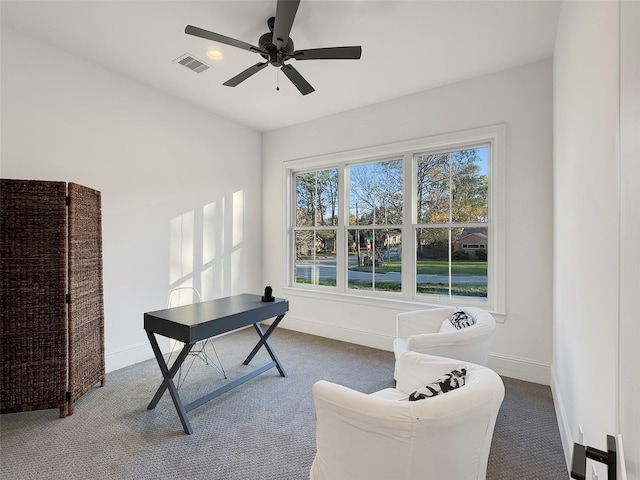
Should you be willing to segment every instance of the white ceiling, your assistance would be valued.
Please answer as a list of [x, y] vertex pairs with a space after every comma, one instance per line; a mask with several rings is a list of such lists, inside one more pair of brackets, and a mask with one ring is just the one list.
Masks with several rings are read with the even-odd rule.
[[[303, 97], [286, 76], [270, 65], [235, 88], [223, 86], [223, 82], [263, 59], [255, 53], [225, 45], [217, 45], [224, 55], [222, 61], [209, 60], [206, 53], [214, 42], [184, 34], [184, 28], [188, 24], [257, 45], [259, 36], [268, 31], [266, 20], [275, 14], [276, 0], [191, 1], [74, 0], [14, 1], [1, 0], [2, 28], [7, 26], [206, 109], [260, 131], [270, 130], [535, 61], [552, 56], [560, 5], [558, 1], [544, 0], [523, 1], [473, 0], [407, 1], [399, 0], [301, 0], [291, 33], [296, 49], [362, 45], [361, 60], [290, 61], [317, 91]], [[214, 67], [201, 74], [196, 74], [173, 61], [187, 52]], [[275, 91], [279, 75], [280, 91]]]

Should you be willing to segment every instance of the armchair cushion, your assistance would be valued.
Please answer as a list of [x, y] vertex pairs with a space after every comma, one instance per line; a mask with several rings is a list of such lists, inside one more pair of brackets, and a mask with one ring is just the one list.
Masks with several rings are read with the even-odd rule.
[[420, 388], [411, 394], [408, 399], [410, 401], [414, 401], [421, 400], [438, 395], [443, 394], [460, 387], [465, 384], [466, 368], [462, 368], [460, 369], [455, 369], [423, 387]]
[[443, 321], [441, 326], [438, 332], [439, 333], [455, 332], [457, 329], [451, 322], [448, 318]]

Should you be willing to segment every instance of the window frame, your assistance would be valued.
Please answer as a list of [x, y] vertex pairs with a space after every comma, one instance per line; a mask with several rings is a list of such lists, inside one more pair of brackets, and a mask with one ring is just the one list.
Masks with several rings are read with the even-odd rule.
[[[498, 313], [505, 313], [506, 293], [505, 157], [506, 141], [506, 125], [500, 124], [405, 141], [283, 162], [283, 183], [286, 192], [284, 206], [285, 229], [283, 250], [285, 267], [283, 277], [283, 286], [285, 290], [314, 297], [326, 295], [343, 297], [346, 301], [369, 303], [373, 300], [396, 301], [421, 305], [434, 305], [477, 306]], [[417, 190], [415, 154], [434, 153], [489, 145], [488, 164], [488, 229], [489, 237], [487, 282], [489, 287], [487, 297], [479, 301], [469, 297], [447, 297], [432, 295], [416, 294], [416, 248], [417, 208], [414, 195]], [[393, 159], [403, 158], [403, 221], [401, 225], [381, 225], [372, 227], [401, 229], [403, 246], [402, 250], [401, 293], [391, 292], [348, 289], [348, 269], [346, 241], [349, 227], [349, 166]], [[295, 227], [296, 203], [295, 174], [324, 170], [337, 167], [338, 173], [338, 224], [336, 228], [336, 286], [301, 284], [295, 282]]]

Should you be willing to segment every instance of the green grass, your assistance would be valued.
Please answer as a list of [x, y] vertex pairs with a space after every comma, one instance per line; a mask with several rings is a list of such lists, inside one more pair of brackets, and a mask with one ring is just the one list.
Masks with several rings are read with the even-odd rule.
[[[451, 294], [454, 296], [481, 297], [487, 297], [487, 287], [484, 285], [471, 285], [465, 284], [463, 285], [451, 284]], [[449, 291], [447, 285], [443, 284], [419, 284], [417, 287], [417, 294], [440, 295], [449, 295]]]
[[[487, 276], [487, 261], [453, 261], [451, 265], [451, 271], [452, 275], [470, 275]], [[448, 275], [449, 271], [449, 265], [447, 260], [418, 260], [417, 265], [417, 274], [433, 274]], [[401, 262], [385, 262], [384, 265], [376, 266], [375, 270], [380, 273], [397, 272], [401, 272]], [[351, 270], [365, 272], [373, 272], [373, 266], [354, 266], [349, 268]]]
[[[375, 289], [380, 291], [401, 292], [401, 284], [398, 282], [376, 282]], [[359, 290], [372, 290], [373, 288], [371, 283], [350, 283], [349, 286], [350, 289]]]
[[[480, 285], [459, 285], [453, 284], [451, 288], [451, 294], [454, 296], [481, 297], [487, 297], [487, 290], [486, 286]], [[417, 287], [417, 294], [436, 295], [449, 295], [449, 291], [447, 285], [443, 284], [419, 284]], [[375, 286], [375, 290], [393, 292], [401, 292], [401, 285], [397, 282], [376, 282]], [[350, 283], [348, 288], [356, 290], [373, 290], [373, 283]]]
[[295, 283], [306, 284], [315, 284], [325, 286], [336, 286], [336, 281], [334, 280], [321, 280], [317, 283], [312, 281], [308, 279], [300, 278], [296, 278]]

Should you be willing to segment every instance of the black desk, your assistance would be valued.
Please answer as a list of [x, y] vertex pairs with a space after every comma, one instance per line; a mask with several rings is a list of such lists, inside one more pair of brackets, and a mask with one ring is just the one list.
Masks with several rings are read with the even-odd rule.
[[[152, 312], [144, 313], [144, 327], [163, 375], [163, 380], [147, 409], [154, 409], [167, 388], [168, 388], [185, 432], [190, 435], [193, 431], [186, 413], [258, 375], [276, 366], [282, 377], [286, 377], [285, 371], [268, 342], [268, 338], [288, 311], [288, 300], [277, 298], [272, 302], [262, 302], [260, 295], [241, 294], [230, 297]], [[247, 326], [252, 324], [261, 338], [242, 364], [248, 365], [263, 345], [271, 357], [271, 362], [183, 407], [173, 379], [194, 344], [205, 339]], [[183, 342], [184, 346], [171, 367], [167, 366], [156, 339], [157, 334]], [[276, 317], [265, 333], [259, 322]]]

